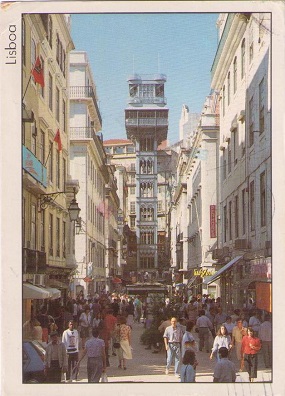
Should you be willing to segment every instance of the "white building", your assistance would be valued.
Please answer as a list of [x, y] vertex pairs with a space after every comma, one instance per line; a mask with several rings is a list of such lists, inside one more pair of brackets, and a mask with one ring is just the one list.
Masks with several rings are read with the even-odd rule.
[[221, 103], [220, 116], [219, 196], [219, 205], [218, 212], [219, 226], [217, 250], [213, 254], [223, 267], [211, 280], [220, 279], [222, 297], [226, 308], [245, 305], [249, 297], [253, 299], [259, 308], [271, 311], [271, 203], [272, 199], [271, 190], [271, 103], [270, 99], [271, 83], [271, 50], [270, 46], [271, 34], [271, 17], [269, 13], [233, 13], [220, 15], [218, 21], [220, 41], [212, 69], [212, 88], [220, 92]]
[[200, 115], [199, 113], [191, 113], [188, 106], [184, 104], [182, 107], [181, 115], [179, 123], [179, 139], [182, 143], [182, 147], [187, 148], [189, 148], [190, 144], [190, 141], [197, 126], [199, 121]]
[[205, 280], [213, 271], [212, 265], [213, 263], [211, 251], [215, 247], [217, 238], [216, 217], [217, 182], [217, 156], [219, 121], [218, 116], [218, 95], [214, 93], [206, 99], [202, 113], [200, 117], [198, 126], [195, 130], [190, 141], [190, 146], [188, 150], [182, 148], [179, 156], [177, 170], [177, 185], [173, 194], [172, 219], [172, 255], [174, 271], [176, 272], [175, 283], [187, 285], [188, 294], [210, 293], [216, 296], [216, 289], [208, 290]]
[[100, 131], [103, 124], [97, 102], [96, 88], [86, 52], [74, 51], [70, 53], [70, 170], [73, 177], [79, 180], [80, 189], [77, 196], [79, 206], [81, 210], [81, 228], [77, 227], [77, 231], [75, 247], [75, 254], [78, 270], [72, 292], [75, 297], [82, 289], [85, 295], [99, 292], [105, 288], [106, 283], [105, 258], [106, 253], [105, 238], [105, 186], [109, 180], [109, 175], [106, 163], [106, 156], [103, 146]]

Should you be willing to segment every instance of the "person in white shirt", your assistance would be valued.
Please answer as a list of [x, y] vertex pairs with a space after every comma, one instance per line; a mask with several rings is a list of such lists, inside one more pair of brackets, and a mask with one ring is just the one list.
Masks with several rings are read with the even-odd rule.
[[201, 310], [199, 314], [200, 315], [197, 320], [196, 322], [196, 326], [199, 330], [199, 351], [203, 351], [202, 350], [205, 344], [206, 352], [209, 353], [209, 330], [211, 331], [213, 328], [212, 322], [210, 320], [206, 315], [205, 317], [205, 310]]
[[91, 319], [90, 309], [88, 305], [87, 305], [84, 310], [84, 312], [82, 312], [79, 319], [79, 323], [81, 327], [80, 336], [82, 339], [82, 346], [84, 349], [86, 338], [90, 337], [89, 336], [89, 327], [93, 324], [91, 323], [92, 317]]
[[263, 355], [264, 363], [266, 368], [268, 368], [272, 366], [272, 325], [270, 320], [270, 316], [271, 315], [267, 314], [264, 319], [265, 319], [263, 323], [260, 325], [259, 332], [259, 337], [261, 341], [262, 347], [261, 351]]
[[259, 329], [261, 324], [260, 320], [258, 316], [258, 312], [257, 314], [256, 310], [250, 318], [249, 321], [249, 327], [253, 327], [251, 328], [254, 330], [256, 338], [258, 335], [259, 337]]
[[[74, 325], [73, 321], [69, 321], [68, 325], [68, 329], [65, 330], [62, 335], [62, 341], [64, 344], [66, 348], [68, 356], [68, 366], [66, 378], [68, 381], [71, 377], [72, 372], [76, 365], [78, 361], [79, 343], [79, 336], [78, 332], [75, 328], [74, 330]], [[75, 373], [75, 379], [77, 379], [77, 369]]]

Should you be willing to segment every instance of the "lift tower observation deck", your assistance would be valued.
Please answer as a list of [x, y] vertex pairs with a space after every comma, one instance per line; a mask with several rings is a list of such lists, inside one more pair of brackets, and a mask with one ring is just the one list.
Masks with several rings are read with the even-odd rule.
[[166, 81], [166, 76], [162, 74], [152, 75], [139, 75], [135, 74], [128, 78], [129, 88], [129, 95], [128, 106], [125, 110], [125, 124], [127, 137], [135, 143], [136, 149], [136, 225], [137, 247], [137, 272], [157, 273], [158, 269], [158, 219], [157, 221], [158, 204], [157, 193], [158, 195], [157, 178], [158, 171], [157, 164], [157, 150], [159, 145], [167, 139], [168, 123], [168, 109], [166, 106], [166, 99], [164, 95], [164, 85]]

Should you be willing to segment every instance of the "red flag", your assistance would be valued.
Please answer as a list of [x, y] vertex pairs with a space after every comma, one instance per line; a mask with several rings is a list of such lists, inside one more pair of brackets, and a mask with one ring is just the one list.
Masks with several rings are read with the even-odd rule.
[[43, 88], [44, 86], [44, 73], [43, 69], [42, 64], [39, 57], [37, 57], [36, 61], [32, 70], [31, 73], [33, 76], [36, 82], [40, 84]]
[[61, 140], [60, 133], [59, 129], [58, 129], [54, 139], [54, 141], [58, 143], [58, 151], [61, 151], [62, 149], [62, 144]]

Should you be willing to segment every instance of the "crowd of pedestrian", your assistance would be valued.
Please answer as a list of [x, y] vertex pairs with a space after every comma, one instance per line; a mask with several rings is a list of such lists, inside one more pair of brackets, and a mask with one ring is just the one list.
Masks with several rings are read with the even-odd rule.
[[[164, 319], [157, 329], [165, 331], [163, 335], [166, 352], [166, 364], [165, 373], [169, 375], [169, 369], [174, 359], [174, 374], [181, 377], [181, 382], [194, 382], [196, 370], [198, 364], [196, 353], [204, 351], [209, 354], [210, 359], [215, 358], [216, 363], [214, 375], [214, 382], [234, 382], [236, 378], [236, 372], [246, 370], [249, 376], [249, 381], [253, 382], [257, 375], [259, 350], [263, 356], [265, 367], [269, 368], [272, 364], [272, 327], [269, 312], [263, 315], [253, 306], [249, 309], [236, 309], [231, 312], [223, 312], [220, 298], [215, 300], [205, 297], [192, 297], [190, 301], [183, 299], [180, 304], [175, 303], [176, 314]], [[167, 315], [172, 302], [166, 300], [162, 311]], [[234, 352], [239, 365], [237, 370], [232, 360]], [[198, 345], [195, 345], [195, 339], [192, 331], [198, 332]], [[211, 341], [213, 346], [210, 348]]]
[[[231, 312], [223, 312], [220, 298], [212, 299], [205, 295], [173, 301], [169, 298], [156, 304], [156, 313], [151, 309], [146, 300], [136, 296], [132, 298], [124, 294], [104, 294], [86, 298], [80, 293], [75, 300], [69, 299], [65, 305], [53, 307], [42, 306], [37, 314], [24, 324], [24, 338], [38, 340], [46, 344], [46, 352], [45, 362], [47, 381], [53, 383], [60, 382], [62, 373], [66, 374], [66, 380], [77, 379], [81, 360], [87, 355], [87, 368], [88, 382], [99, 382], [102, 375], [110, 365], [109, 356], [118, 356], [118, 369], [127, 370], [127, 361], [132, 360], [132, 329], [135, 323], [142, 323], [145, 329], [151, 328], [155, 322], [166, 352], [166, 361], [165, 374], [169, 374], [170, 368], [174, 360], [174, 373], [183, 382], [195, 382], [196, 370], [199, 365], [197, 357], [198, 351], [209, 353], [209, 359], [215, 359], [214, 382], [234, 382], [236, 378], [236, 369], [232, 360], [234, 353], [239, 365], [237, 370], [248, 372], [250, 382], [257, 378], [258, 358], [262, 353], [266, 369], [272, 366], [272, 328], [270, 314], [262, 315], [253, 305], [250, 309], [236, 309]], [[194, 332], [198, 333], [198, 346], [195, 340]], [[151, 349], [151, 340], [146, 349]]]

